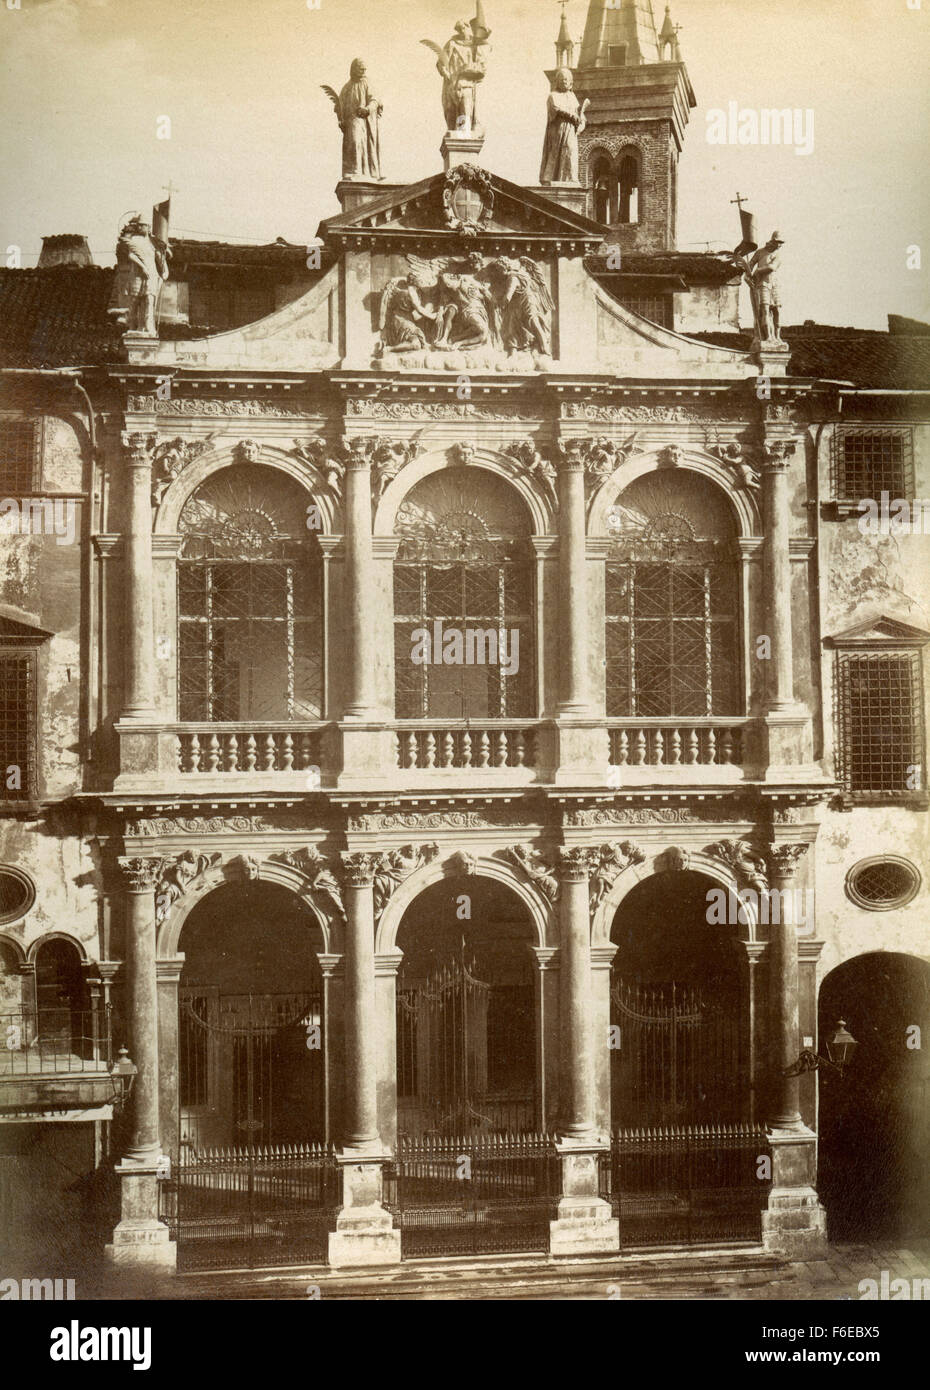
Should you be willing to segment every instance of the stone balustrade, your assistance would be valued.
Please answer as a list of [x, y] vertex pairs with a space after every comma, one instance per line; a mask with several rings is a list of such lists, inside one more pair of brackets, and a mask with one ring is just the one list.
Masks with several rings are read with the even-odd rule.
[[729, 719], [725, 721], [707, 720], [684, 723], [671, 718], [651, 721], [635, 720], [609, 721], [610, 749], [610, 765], [617, 767], [634, 767], [741, 766], [744, 759], [745, 730], [748, 720]]
[[399, 723], [394, 726], [396, 765], [403, 770], [421, 770], [534, 768], [537, 764], [537, 731], [523, 722], [487, 721], [475, 726], [452, 722], [425, 721], [421, 723]]
[[199, 726], [174, 726], [172, 730], [175, 739], [178, 771], [183, 774], [253, 774], [301, 772], [320, 767], [322, 735], [320, 727], [296, 724], [280, 727], [250, 724], [218, 724]]

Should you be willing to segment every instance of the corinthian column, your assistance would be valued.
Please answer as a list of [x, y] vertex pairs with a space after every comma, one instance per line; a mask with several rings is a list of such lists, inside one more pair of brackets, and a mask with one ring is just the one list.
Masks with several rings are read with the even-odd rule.
[[560, 449], [559, 478], [559, 500], [560, 668], [559, 715], [585, 714], [589, 712], [589, 698], [587, 674], [588, 620], [586, 553], [586, 514], [584, 469], [581, 454], [568, 443]]
[[176, 1261], [176, 1246], [169, 1239], [168, 1227], [159, 1221], [158, 1189], [160, 1158], [157, 990], [155, 910], [155, 889], [161, 861], [154, 858], [120, 858], [119, 863], [126, 881], [126, 927], [125, 962], [131, 1057], [137, 1068], [130, 1104], [131, 1123], [126, 1151], [116, 1171], [121, 1180], [121, 1219], [105, 1252], [109, 1260], [118, 1264], [142, 1264], [172, 1267]]
[[124, 433], [122, 439], [127, 464], [128, 502], [127, 532], [124, 545], [124, 571], [126, 595], [125, 672], [122, 720], [148, 721], [154, 719], [154, 640], [151, 477], [153, 454], [158, 439], [154, 434]]
[[592, 1021], [593, 1007], [591, 971], [588, 853], [585, 849], [571, 848], [560, 851], [560, 936], [563, 1087], [561, 1135], [570, 1139], [590, 1139], [594, 1133], [594, 1069]]
[[344, 1118], [344, 1143], [348, 1148], [380, 1148], [377, 1105], [378, 1052], [374, 943], [373, 873], [377, 856], [363, 853], [343, 853], [344, 877], [343, 893], [346, 921], [344, 975], [345, 1009], [345, 1061], [346, 1083]]
[[790, 460], [796, 449], [796, 443], [776, 441], [763, 446], [763, 495], [765, 542], [764, 557], [764, 610], [771, 637], [771, 664], [767, 695], [768, 712], [792, 709], [794, 705], [791, 595], [790, 520], [788, 485]]
[[374, 625], [373, 562], [372, 549], [370, 452], [364, 440], [355, 440], [349, 445], [345, 466], [345, 580], [346, 612], [348, 627], [347, 663], [348, 679], [344, 709], [344, 718], [363, 720], [373, 718], [376, 712], [375, 685], [375, 665], [376, 643]]
[[799, 861], [807, 849], [807, 844], [779, 843], [771, 847], [771, 882], [778, 895], [772, 902], [780, 906], [769, 914], [775, 919], [770, 926], [769, 967], [771, 1059], [778, 1078], [770, 1102], [770, 1122], [773, 1129], [781, 1131], [804, 1130], [799, 1107], [799, 1077], [784, 1074], [797, 1060], [800, 1050], [799, 1023], [799, 978], [797, 928], [794, 909], [796, 872]]

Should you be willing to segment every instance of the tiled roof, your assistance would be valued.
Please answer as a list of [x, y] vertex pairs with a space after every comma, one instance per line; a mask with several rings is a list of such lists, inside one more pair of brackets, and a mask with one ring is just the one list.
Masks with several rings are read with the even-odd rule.
[[740, 271], [726, 258], [714, 253], [667, 252], [647, 253], [622, 251], [620, 272], [607, 270], [605, 260], [610, 244], [609, 235], [599, 253], [586, 259], [586, 267], [594, 274], [608, 282], [614, 276], [675, 276], [693, 284], [720, 284], [740, 278]]
[[0, 269], [0, 367], [49, 367], [99, 364], [120, 359], [120, 329], [107, 314], [114, 274], [113, 268], [64, 266], [41, 269]]
[[[790, 375], [852, 382], [855, 386], [896, 389], [930, 389], [930, 325], [889, 315], [891, 332], [808, 323], [783, 329], [783, 336], [792, 349], [787, 371]], [[694, 333], [692, 337], [726, 347], [748, 350], [752, 334], [718, 333]]]

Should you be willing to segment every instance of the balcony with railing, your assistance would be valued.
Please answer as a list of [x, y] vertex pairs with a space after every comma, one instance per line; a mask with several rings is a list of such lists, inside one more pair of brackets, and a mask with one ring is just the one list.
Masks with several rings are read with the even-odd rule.
[[487, 719], [482, 721], [426, 720], [399, 721], [392, 724], [394, 761], [402, 783], [409, 784], [455, 775], [468, 781], [502, 781], [509, 785], [528, 785], [539, 780], [540, 769], [546, 761], [542, 748], [543, 734], [539, 721]]
[[4, 1042], [0, 1054], [0, 1113], [23, 1111], [107, 1106], [113, 1100], [113, 1083], [109, 1074], [113, 1059], [111, 1009], [102, 1006], [88, 1011], [65, 1007], [0, 1013], [0, 1033]]
[[746, 776], [746, 767], [752, 760], [750, 719], [746, 718], [709, 718], [685, 720], [672, 717], [653, 719], [612, 719], [608, 721], [611, 769], [616, 769], [611, 780], [633, 785], [658, 781], [698, 783], [739, 782]]

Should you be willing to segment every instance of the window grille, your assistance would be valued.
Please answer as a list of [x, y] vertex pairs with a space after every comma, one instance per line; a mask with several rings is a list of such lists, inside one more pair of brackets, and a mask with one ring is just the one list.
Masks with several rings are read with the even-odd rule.
[[920, 875], [915, 866], [906, 860], [895, 857], [876, 857], [861, 861], [850, 870], [847, 879], [847, 893], [860, 906], [870, 910], [881, 911], [903, 906], [912, 900], [920, 887]]
[[735, 569], [730, 563], [679, 563], [673, 560], [657, 563], [636, 561], [606, 564], [606, 649], [608, 717], [640, 717], [733, 715], [737, 710], [737, 626]]
[[904, 797], [922, 790], [922, 785], [908, 786], [915, 768], [923, 768], [922, 685], [918, 651], [892, 653], [837, 653], [837, 687], [839, 724], [838, 768], [851, 797]]
[[35, 698], [35, 659], [32, 653], [0, 653], [0, 779], [0, 803], [26, 803], [36, 798], [36, 721]]
[[666, 295], [652, 296], [641, 296], [623, 295], [620, 299], [621, 304], [630, 311], [660, 326], [671, 329], [674, 327], [672, 303], [671, 297]]
[[862, 499], [879, 500], [883, 491], [888, 493], [890, 500], [911, 499], [913, 492], [912, 437], [909, 429], [882, 429], [878, 430], [839, 430], [835, 438], [835, 482], [837, 499], [857, 502]]
[[0, 420], [0, 492], [4, 495], [29, 494], [36, 488], [39, 459], [39, 422], [31, 420], [8, 420]]

